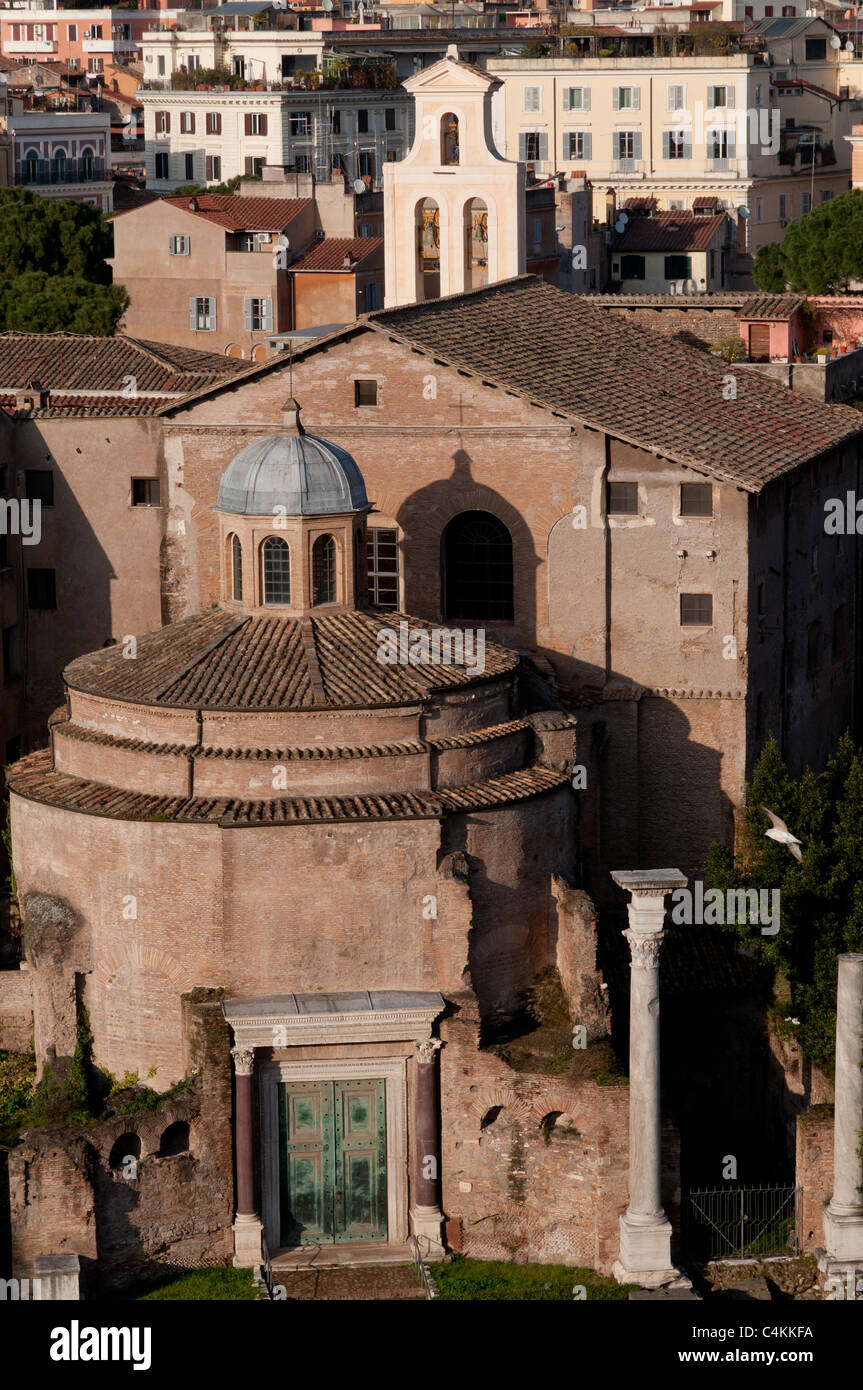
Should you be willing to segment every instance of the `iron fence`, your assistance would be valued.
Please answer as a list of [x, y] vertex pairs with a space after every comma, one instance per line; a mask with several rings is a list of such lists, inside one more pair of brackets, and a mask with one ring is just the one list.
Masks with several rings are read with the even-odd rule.
[[687, 1256], [703, 1260], [727, 1258], [740, 1258], [799, 1253], [799, 1208], [801, 1189], [791, 1186], [752, 1186], [689, 1191], [684, 1195], [682, 1239]]
[[414, 1260], [416, 1267], [418, 1280], [424, 1287], [426, 1299], [431, 1300], [437, 1297], [437, 1291], [434, 1286], [430, 1273], [423, 1259], [418, 1239], [414, 1234], [412, 1240], [414, 1251]]

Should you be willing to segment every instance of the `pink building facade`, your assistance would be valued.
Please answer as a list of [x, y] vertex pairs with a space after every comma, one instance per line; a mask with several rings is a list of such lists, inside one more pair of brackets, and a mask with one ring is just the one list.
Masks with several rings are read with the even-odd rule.
[[174, 28], [183, 10], [154, 8], [135, 10], [109, 8], [68, 10], [24, 9], [4, 10], [0, 16], [0, 51], [5, 56], [28, 61], [59, 61], [92, 74], [97, 74], [116, 64], [139, 60], [141, 56], [141, 38], [156, 24]]

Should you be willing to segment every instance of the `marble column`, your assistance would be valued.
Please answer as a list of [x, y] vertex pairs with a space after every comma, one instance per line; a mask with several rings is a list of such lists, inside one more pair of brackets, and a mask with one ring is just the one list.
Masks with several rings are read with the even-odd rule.
[[671, 1225], [661, 1204], [661, 1144], [659, 958], [665, 931], [666, 898], [674, 889], [686, 886], [687, 879], [676, 869], [612, 872], [612, 879], [631, 895], [628, 909], [629, 927], [624, 933], [631, 950], [629, 1096], [629, 1206], [620, 1220], [620, 1253], [613, 1272], [619, 1283], [633, 1283], [652, 1288], [683, 1280], [671, 1260]]
[[237, 1196], [235, 1221], [233, 1227], [235, 1245], [234, 1266], [240, 1268], [262, 1264], [262, 1224], [255, 1207], [253, 1116], [254, 1048], [240, 1044], [231, 1048], [235, 1074], [235, 1144]]
[[863, 954], [840, 954], [838, 961], [834, 1128], [834, 1162], [833, 1193], [824, 1215], [826, 1259], [833, 1264], [851, 1265], [863, 1271], [863, 1161], [860, 1150], [863, 1139], [863, 979]]
[[440, 1204], [440, 1157], [437, 1053], [442, 1045], [441, 1040], [430, 1038], [417, 1041], [415, 1130], [414, 1203], [410, 1212], [412, 1233], [417, 1236], [423, 1258], [441, 1258], [444, 1252], [442, 1236], [443, 1215]]

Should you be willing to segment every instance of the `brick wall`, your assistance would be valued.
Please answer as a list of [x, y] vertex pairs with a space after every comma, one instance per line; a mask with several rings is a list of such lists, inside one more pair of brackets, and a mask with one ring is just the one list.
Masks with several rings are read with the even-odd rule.
[[832, 1105], [818, 1104], [798, 1115], [796, 1137], [796, 1182], [801, 1191], [799, 1237], [802, 1249], [808, 1251], [824, 1245], [823, 1210], [832, 1195], [834, 1122]]
[[22, 969], [0, 971], [0, 1050], [23, 1052], [32, 1052], [33, 1033], [32, 977], [26, 966]]

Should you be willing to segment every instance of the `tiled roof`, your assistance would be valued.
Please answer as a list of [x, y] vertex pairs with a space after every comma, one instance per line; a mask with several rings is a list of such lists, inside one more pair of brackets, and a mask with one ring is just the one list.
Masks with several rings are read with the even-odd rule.
[[[149, 416], [156, 415], [164, 407], [165, 394], [139, 396], [134, 399], [126, 399], [119, 395], [104, 395], [85, 393], [80, 395], [58, 394], [51, 393], [50, 404], [44, 407], [35, 406], [28, 414], [28, 418], [50, 419], [75, 417], [96, 418], [106, 417]], [[0, 392], [0, 407], [7, 415], [16, 411], [16, 397], [12, 393]]]
[[165, 197], [165, 202], [190, 212], [233, 232], [246, 231], [263, 231], [280, 232], [292, 222], [302, 211], [310, 206], [312, 200], [244, 197], [236, 195], [220, 195], [198, 194], [193, 196]]
[[518, 802], [556, 790], [570, 782], [567, 773], [535, 765], [525, 769], [454, 788], [433, 791], [384, 793], [336, 797], [280, 798], [264, 800], [245, 800], [237, 798], [174, 797], [143, 794], [88, 781], [53, 770], [51, 750], [47, 749], [30, 755], [16, 764], [7, 777], [8, 784], [20, 797], [81, 813], [134, 821], [213, 822], [223, 826], [281, 825], [369, 820], [437, 819], [444, 815]]
[[333, 271], [350, 269], [378, 252], [383, 245], [383, 237], [363, 238], [323, 238], [290, 265], [292, 271]]
[[695, 198], [692, 205], [693, 210], [701, 208], [715, 208], [719, 199], [714, 195], [702, 195]]
[[755, 492], [778, 476], [863, 433], [863, 419], [850, 407], [815, 403], [752, 371], [738, 374], [736, 401], [724, 400], [722, 387], [729, 366], [710, 354], [629, 323], [590, 303], [527, 276], [478, 291], [368, 315], [365, 321], [379, 331], [523, 396], [528, 401], [590, 425], [643, 449], [705, 471]]
[[[432, 691], [476, 683], [516, 670], [518, 654], [486, 643], [484, 675], [475, 675], [460, 665], [390, 665], [379, 662], [379, 630], [398, 627], [402, 614], [352, 612], [307, 619], [245, 616], [217, 608], [139, 638], [137, 661], [126, 661], [118, 645], [72, 661], [64, 673], [65, 682], [74, 689], [113, 699], [183, 708], [239, 709], [243, 710], [374, 707], [415, 703], [428, 698]], [[410, 618], [410, 627], [434, 631], [434, 625]]]
[[782, 320], [789, 319], [806, 301], [806, 295], [777, 295], [764, 294], [749, 297], [739, 310], [738, 317], [742, 319], [775, 319]]
[[671, 306], [683, 309], [696, 308], [701, 310], [739, 308], [752, 297], [750, 292], [733, 292], [728, 291], [686, 294], [651, 294], [594, 292], [579, 297], [589, 304], [628, 309]]
[[188, 348], [139, 340], [124, 336], [102, 337], [65, 333], [49, 334], [0, 332], [0, 394], [24, 388], [36, 380], [44, 388], [58, 393], [58, 398], [69, 392], [117, 393], [119, 413], [131, 413], [124, 406], [135, 402], [127, 395], [129, 378], [134, 377], [137, 391], [181, 394], [232, 375], [244, 364], [236, 359]]
[[631, 220], [624, 231], [614, 242], [613, 252], [633, 253], [660, 252], [692, 252], [706, 250], [725, 220], [725, 213], [718, 214], [713, 217], [696, 216], [682, 212], [664, 212], [649, 218], [638, 217]]
[[628, 197], [624, 205], [625, 210], [635, 212], [651, 212], [655, 209], [657, 202], [656, 196], [636, 196], [634, 197]]

